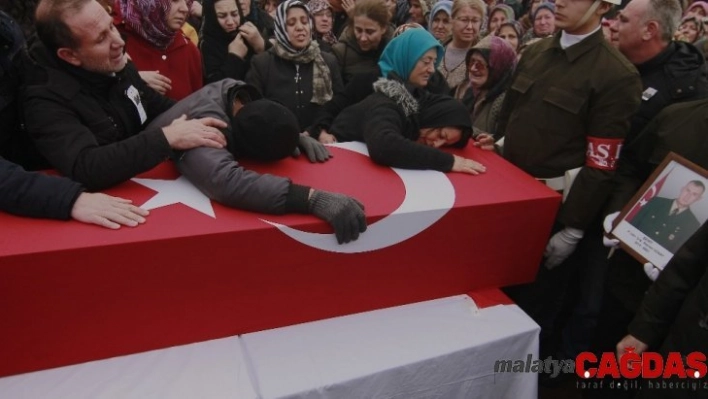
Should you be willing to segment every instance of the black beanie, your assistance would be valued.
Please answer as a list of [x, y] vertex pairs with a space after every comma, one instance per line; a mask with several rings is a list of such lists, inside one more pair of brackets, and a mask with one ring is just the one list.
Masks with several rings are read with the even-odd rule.
[[281, 159], [293, 154], [298, 143], [299, 131], [298, 121], [293, 113], [281, 104], [265, 99], [259, 99], [245, 104], [232, 119], [233, 135], [234, 141], [232, 151], [238, 155], [266, 161], [272, 161]]
[[451, 127], [459, 127], [462, 131], [462, 138], [456, 143], [452, 145], [455, 147], [465, 147], [472, 133], [472, 126], [469, 112], [462, 102], [449, 96], [439, 95], [431, 95], [421, 101], [419, 115], [419, 128], [426, 128]]

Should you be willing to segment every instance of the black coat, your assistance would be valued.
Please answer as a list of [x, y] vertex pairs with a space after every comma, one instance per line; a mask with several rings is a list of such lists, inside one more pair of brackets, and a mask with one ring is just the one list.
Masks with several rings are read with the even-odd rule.
[[[636, 66], [641, 78], [644, 92], [643, 98], [639, 108], [632, 118], [630, 130], [625, 140], [623, 151], [623, 156], [632, 151], [638, 135], [650, 121], [663, 109], [667, 106], [676, 103], [697, 100], [708, 96], [708, 67], [704, 61], [703, 56], [697, 48], [690, 44], [680, 41], [672, 41], [666, 49], [652, 59], [642, 64]], [[656, 89], [655, 95], [649, 94]]]
[[362, 51], [357, 42], [352, 27], [345, 29], [340, 38], [339, 42], [332, 46], [332, 51], [337, 59], [344, 83], [348, 83], [357, 74], [377, 72], [379, 59], [383, 50], [391, 39], [394, 31], [389, 27], [382, 38], [378, 48], [368, 51]]
[[[704, 225], [674, 256], [649, 290], [640, 306], [638, 313], [628, 327], [629, 333], [650, 346], [650, 350], [658, 350], [663, 353], [676, 351], [685, 355], [693, 351], [708, 352], [708, 272], [708, 225]], [[704, 396], [692, 396], [685, 390], [676, 390], [677, 395], [671, 397], [706, 397]], [[697, 382], [705, 384], [705, 377]], [[706, 393], [702, 386], [698, 391]]]
[[0, 158], [0, 211], [6, 212], [22, 216], [26, 216], [59, 219], [69, 219], [74, 203], [83, 190], [81, 185], [66, 178], [46, 175], [36, 172], [27, 172], [18, 165]]
[[[39, 150], [59, 172], [81, 183], [91, 190], [100, 190], [129, 179], [154, 167], [169, 157], [171, 149], [161, 129], [143, 130], [150, 120], [172, 106], [174, 101], [162, 96], [147, 86], [131, 63], [114, 76], [96, 74], [72, 66], [58, 59], [39, 43], [30, 51], [34, 62], [28, 64], [26, 70], [26, 82], [21, 92], [24, 100], [26, 128]], [[142, 123], [137, 108], [126, 94], [131, 86], [135, 87], [140, 95], [140, 101], [146, 112], [147, 120]]]
[[211, 83], [228, 78], [239, 80], [245, 79], [253, 53], [250, 47], [244, 59], [228, 51], [229, 42], [220, 41], [217, 39], [206, 36], [200, 42], [200, 49], [201, 50], [205, 84]]
[[[343, 92], [334, 96], [332, 100], [328, 102], [318, 110], [314, 122], [309, 130], [310, 136], [317, 138], [320, 134], [321, 129], [328, 130], [333, 121], [340, 112], [346, 108], [363, 100], [374, 92], [373, 85], [381, 75], [380, 69], [377, 67], [377, 71], [355, 75], [350, 82], [346, 84]], [[440, 72], [436, 70], [432, 76], [426, 89], [429, 93], [442, 94], [446, 94], [451, 91], [445, 80]]]
[[347, 108], [338, 115], [333, 122], [329, 133], [335, 135], [338, 141], [361, 141], [366, 143], [371, 159], [376, 163], [388, 166], [410, 169], [429, 169], [447, 172], [451, 170], [454, 162], [453, 155], [432, 147], [416, 142], [420, 134], [417, 115], [420, 107], [418, 98], [428, 94], [416, 89], [415, 94], [407, 90], [404, 85], [397, 81], [386, 79], [382, 79], [377, 82], [377, 91], [358, 103]]
[[[619, 210], [628, 202], [669, 152], [673, 151], [704, 168], [708, 168], [708, 105], [708, 99], [679, 103], [667, 107], [649, 123], [640, 135], [642, 146], [638, 148], [637, 157], [621, 157], [613, 183], [613, 191], [609, 211]], [[627, 310], [635, 312], [651, 282], [646, 276], [640, 263], [621, 251], [610, 258], [610, 268], [608, 272], [607, 288], [621, 302]]]
[[[238, 31], [230, 33], [225, 32], [219, 24], [215, 11], [213, 0], [208, 0], [203, 2], [203, 20], [201, 29], [199, 46], [202, 57], [204, 80], [205, 84], [215, 82], [226, 78], [230, 78], [240, 80], [244, 79], [250, 65], [250, 61], [254, 53], [253, 49], [246, 43], [248, 51], [243, 59], [235, 54], [229, 52], [228, 47], [235, 37]], [[262, 23], [266, 23], [270, 20], [270, 26], [272, 29], [272, 19], [263, 19]], [[264, 39], [266, 45], [269, 43], [266, 36]], [[253, 15], [258, 19], [260, 14], [257, 13]], [[264, 28], [263, 32], [259, 31], [263, 35], [266, 33]], [[240, 15], [240, 7], [238, 7]]]
[[[311, 102], [313, 94], [313, 63], [300, 64], [278, 57], [272, 49], [253, 57], [251, 67], [246, 78], [246, 82], [254, 86], [262, 93], [264, 98], [278, 102], [282, 104], [296, 115], [300, 126], [300, 131], [308, 130], [313, 123], [316, 112], [323, 106]], [[321, 52], [322, 56], [329, 68], [332, 81], [333, 96], [343, 92], [343, 85], [336, 60], [332, 54]], [[298, 74], [300, 79], [295, 79]]]

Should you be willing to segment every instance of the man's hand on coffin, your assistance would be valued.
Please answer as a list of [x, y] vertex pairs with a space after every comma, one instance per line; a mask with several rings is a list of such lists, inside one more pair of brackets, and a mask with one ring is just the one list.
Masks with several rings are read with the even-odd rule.
[[115, 197], [100, 193], [87, 193], [85, 192], [80, 194], [73, 206], [71, 213], [72, 218], [81, 222], [95, 224], [112, 229], [119, 229], [121, 225], [134, 227], [146, 221], [145, 216], [149, 215], [149, 211], [138, 207], [131, 204], [131, 200]]
[[334, 229], [337, 240], [339, 244], [346, 243], [356, 240], [367, 228], [363, 205], [355, 199], [342, 194], [326, 192], [327, 191], [314, 190], [309, 199], [308, 208], [312, 214], [328, 222]]

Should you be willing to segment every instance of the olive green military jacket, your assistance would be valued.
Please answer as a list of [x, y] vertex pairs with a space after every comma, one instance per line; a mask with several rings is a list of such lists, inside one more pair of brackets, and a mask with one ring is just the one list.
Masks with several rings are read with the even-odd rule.
[[532, 45], [521, 58], [500, 114], [498, 134], [505, 136], [504, 157], [517, 166], [537, 178], [552, 178], [562, 176], [566, 170], [582, 167], [556, 219], [565, 226], [583, 230], [597, 217], [609, 194], [611, 181], [623, 140], [629, 130], [631, 117], [636, 111], [640, 103], [642, 84], [637, 70], [624, 56], [606, 42], [600, 29], [580, 42], [564, 50], [560, 46], [561, 33]]

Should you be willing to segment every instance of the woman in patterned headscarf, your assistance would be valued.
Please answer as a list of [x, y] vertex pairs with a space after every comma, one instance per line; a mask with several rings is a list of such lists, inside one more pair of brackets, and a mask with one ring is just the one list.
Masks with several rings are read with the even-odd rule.
[[675, 35], [675, 39], [690, 43], [694, 43], [700, 39], [705, 35], [705, 29], [703, 21], [695, 16], [689, 16], [683, 18]]
[[431, 0], [409, 0], [409, 5], [410, 7], [409, 11], [410, 17], [409, 22], [417, 23], [427, 29], [428, 17], [430, 13], [431, 9], [433, 5]]
[[333, 32], [334, 26], [333, 9], [328, 0], [311, 0], [308, 4], [313, 20], [313, 36], [320, 46], [321, 50], [330, 52], [332, 51], [331, 46], [338, 42], [337, 38]]
[[276, 12], [275, 25], [275, 43], [268, 51], [253, 57], [250, 69], [245, 80], [260, 90], [264, 97], [281, 103], [291, 110], [297, 117], [301, 131], [305, 131], [313, 122], [315, 112], [324, 104], [332, 98], [334, 93], [343, 91], [343, 85], [336, 59], [333, 55], [321, 51], [318, 43], [312, 39], [312, 19], [307, 6], [299, 0], [287, 0], [280, 4]]
[[501, 24], [493, 34], [507, 41], [511, 46], [518, 55], [522, 36], [523, 37], [524, 33], [522, 25], [517, 21], [509, 21]]
[[[154, 72], [149, 78], [143, 77], [153, 88], [172, 99], [179, 100], [202, 87], [202, 66], [200, 53], [195, 44], [182, 33], [181, 28], [187, 19], [193, 0], [119, 0], [122, 22], [120, 27], [127, 40], [125, 48], [138, 70]], [[155, 79], [152, 83], [149, 79]]]

